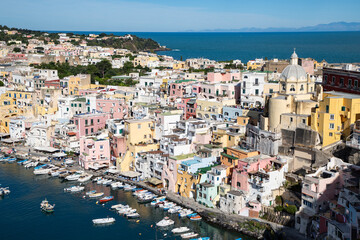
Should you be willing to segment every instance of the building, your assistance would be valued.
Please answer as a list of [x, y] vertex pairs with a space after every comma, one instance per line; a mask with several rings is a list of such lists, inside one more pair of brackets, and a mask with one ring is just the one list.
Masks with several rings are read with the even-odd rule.
[[109, 139], [98, 139], [95, 137], [83, 137], [81, 138], [80, 139], [80, 148], [79, 165], [85, 169], [94, 168], [98, 167], [102, 165], [110, 166], [110, 150]]
[[333, 91], [349, 93], [358, 94], [360, 93], [360, 71], [348, 70], [340, 68], [334, 68], [324, 67], [323, 70], [323, 79], [322, 84], [325, 92], [326, 91]]
[[73, 123], [76, 125], [77, 131], [77, 137], [80, 138], [80, 137], [92, 135], [103, 129], [105, 129], [106, 124], [106, 120], [110, 118], [110, 114], [106, 113], [99, 113], [91, 114], [93, 113], [88, 113], [86, 114], [79, 114], [74, 116], [72, 120], [72, 124]]
[[330, 91], [332, 92], [324, 92], [323, 100], [319, 102], [319, 106], [313, 110], [311, 117], [311, 125], [312, 129], [316, 131], [320, 134], [322, 145], [324, 147], [337, 142], [341, 140], [349, 137], [351, 133], [351, 126], [358, 120], [360, 120], [360, 95], [341, 92]]

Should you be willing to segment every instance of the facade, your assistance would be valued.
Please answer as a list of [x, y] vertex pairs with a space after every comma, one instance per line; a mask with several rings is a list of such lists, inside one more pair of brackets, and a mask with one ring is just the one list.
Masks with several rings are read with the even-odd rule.
[[80, 138], [80, 148], [79, 165], [85, 169], [88, 169], [92, 167], [98, 167], [102, 165], [110, 166], [110, 150], [109, 139], [98, 139], [94, 137], [84, 137]]
[[347, 93], [358, 94], [360, 93], [360, 72], [358, 71], [342, 69], [343, 68], [334, 68], [324, 67], [323, 70], [323, 79], [322, 84], [325, 92], [326, 91], [334, 91]]
[[77, 137], [80, 138], [80, 137], [92, 135], [105, 128], [106, 124], [106, 120], [110, 118], [110, 115], [107, 113], [99, 113], [93, 114], [89, 113], [87, 114], [79, 114], [74, 116], [72, 120], [72, 122], [76, 125], [77, 129]]

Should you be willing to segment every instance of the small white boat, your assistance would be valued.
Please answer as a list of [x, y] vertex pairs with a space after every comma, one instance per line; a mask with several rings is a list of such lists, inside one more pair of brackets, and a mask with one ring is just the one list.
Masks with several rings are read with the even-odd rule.
[[174, 221], [170, 219], [168, 218], [170, 217], [165, 217], [163, 220], [159, 221], [156, 225], [159, 227], [166, 227], [174, 224]]
[[127, 218], [134, 219], [135, 218], [139, 218], [140, 216], [140, 214], [135, 212], [136, 213], [129, 214], [128, 213]]
[[90, 195], [96, 193], [96, 190], [93, 190], [86, 192], [86, 195]]
[[108, 224], [113, 223], [115, 222], [115, 218], [102, 218], [98, 219], [94, 219], [92, 220], [93, 224]]
[[68, 188], [64, 188], [64, 191], [69, 192], [79, 192], [84, 190], [86, 188], [82, 186], [72, 186]]
[[80, 176], [78, 180], [78, 182], [84, 182], [89, 181], [92, 177], [93, 175], [88, 174], [84, 174]]
[[102, 179], [102, 177], [97, 177], [93, 179], [93, 182], [96, 182]]
[[103, 196], [105, 194], [102, 192], [98, 192], [100, 193], [95, 193], [87, 195], [91, 198], [95, 198]]
[[179, 206], [176, 206], [171, 208], [167, 211], [171, 214], [173, 214], [178, 212], [183, 208]]
[[171, 229], [172, 233], [177, 234], [181, 234], [187, 232], [188, 232], [191, 230], [187, 227], [181, 227], [177, 228], [174, 228], [172, 231]]
[[112, 183], [111, 184], [111, 188], [118, 188], [122, 186], [123, 184], [120, 182], [114, 182]]
[[32, 172], [36, 175], [43, 175], [48, 174], [52, 171], [57, 169], [59, 168], [54, 166], [48, 165], [45, 166], [38, 169], [36, 169]]
[[64, 178], [67, 180], [70, 181], [77, 181], [80, 177], [81, 175], [77, 173], [70, 175]]
[[122, 204], [115, 204], [117, 205], [113, 205], [112, 204], [111, 209], [115, 209], [124, 207], [124, 205]]
[[102, 185], [108, 185], [113, 182], [112, 181], [111, 179], [105, 179], [102, 183]]
[[198, 234], [194, 232], [189, 232], [191, 233], [186, 233], [179, 235], [184, 239], [193, 238], [198, 236]]
[[10, 192], [9, 187], [3, 187], [5, 188], [1, 187], [0, 188], [0, 196], [10, 194]]

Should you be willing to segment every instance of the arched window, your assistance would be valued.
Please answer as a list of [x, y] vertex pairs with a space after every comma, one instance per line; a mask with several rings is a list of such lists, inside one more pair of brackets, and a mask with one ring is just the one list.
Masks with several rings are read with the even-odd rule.
[[241, 183], [239, 182], [237, 182], [237, 187], [241, 187]]
[[300, 90], [301, 91], [305, 90], [304, 89], [304, 86], [302, 84]]
[[227, 116], [230, 114], [227, 112], [225, 112], [224, 115]]
[[286, 90], [286, 85], [284, 84], [282, 84], [282, 90]]
[[291, 84], [290, 91], [295, 91], [295, 87], [296, 86], [292, 85]]

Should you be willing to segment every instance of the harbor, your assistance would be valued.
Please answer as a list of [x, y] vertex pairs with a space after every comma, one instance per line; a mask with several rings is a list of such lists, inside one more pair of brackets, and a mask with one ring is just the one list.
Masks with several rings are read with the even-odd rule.
[[[187, 218], [179, 218], [177, 214], [168, 213], [162, 208], [156, 208], [149, 203], [138, 203], [132, 191], [126, 191], [90, 181], [81, 184], [85, 188], [78, 192], [64, 192], [64, 188], [68, 188], [74, 185], [80, 185], [72, 181], [66, 181], [48, 174], [40, 175], [34, 175], [32, 167], [28, 169], [19, 164], [11, 163], [0, 164], [0, 183], [9, 187], [11, 194], [0, 198], [0, 210], [4, 216], [1, 221], [2, 226], [9, 230], [5, 232], [5, 239], [10, 239], [19, 234], [15, 227], [21, 225], [24, 232], [31, 233], [33, 238], [41, 238], [44, 234], [49, 236], [53, 239], [62, 239], [68, 236], [92, 239], [97, 239], [111, 232], [113, 237], [123, 237], [135, 239], [181, 239], [181, 235], [172, 233], [172, 229], [183, 227], [188, 227], [192, 232], [197, 233], [196, 237], [208, 237], [212, 239], [252, 239], [241, 234], [223, 229], [209, 224], [204, 221], [192, 221]], [[110, 207], [117, 204], [128, 205], [138, 213], [140, 217], [128, 218], [120, 215]], [[102, 204], [98, 202], [100, 198], [89, 198], [85, 193], [94, 190], [98, 193], [104, 193], [104, 196], [114, 196], [112, 201]], [[52, 204], [56, 204], [55, 212], [49, 214], [40, 211], [39, 205], [45, 198]], [[92, 219], [113, 218], [117, 221], [110, 225], [93, 225]], [[166, 217], [169, 217], [174, 223], [171, 228], [156, 228], [156, 224]], [[58, 228], [60, 222], [62, 227]], [[25, 224], [30, 222], [33, 224]]]

